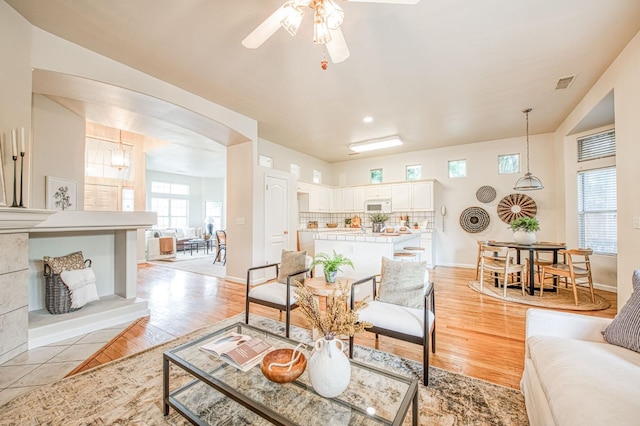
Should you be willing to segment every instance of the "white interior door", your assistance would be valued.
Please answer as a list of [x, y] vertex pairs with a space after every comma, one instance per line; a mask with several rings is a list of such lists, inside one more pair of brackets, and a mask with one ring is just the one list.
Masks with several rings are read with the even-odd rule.
[[272, 176], [266, 176], [265, 184], [265, 260], [269, 263], [280, 263], [281, 253], [282, 249], [289, 250], [289, 237], [288, 233], [289, 227], [289, 212], [288, 180]]

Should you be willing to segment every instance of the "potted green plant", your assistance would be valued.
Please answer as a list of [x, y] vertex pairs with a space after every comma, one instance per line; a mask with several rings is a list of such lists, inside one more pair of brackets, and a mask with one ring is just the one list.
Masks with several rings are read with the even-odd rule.
[[337, 272], [341, 270], [340, 267], [346, 265], [354, 268], [353, 264], [351, 260], [333, 250], [333, 254], [332, 256], [325, 253], [317, 253], [309, 269], [313, 269], [316, 265], [322, 265], [325, 279], [329, 283], [335, 283], [337, 275]]
[[372, 230], [374, 233], [378, 233], [382, 231], [382, 230], [385, 226], [385, 222], [389, 219], [390, 215], [385, 213], [373, 213], [369, 216], [372, 223]]
[[536, 237], [535, 232], [540, 230], [539, 221], [534, 217], [520, 217], [510, 222], [509, 227], [513, 230], [514, 234], [514, 241], [520, 244], [530, 245], [536, 241]]

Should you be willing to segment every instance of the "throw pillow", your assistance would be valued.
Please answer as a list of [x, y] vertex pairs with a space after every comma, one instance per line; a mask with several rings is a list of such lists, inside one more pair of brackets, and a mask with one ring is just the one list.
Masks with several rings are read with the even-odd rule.
[[59, 257], [51, 257], [47, 256], [43, 257], [44, 263], [48, 264], [54, 274], [59, 274], [63, 271], [82, 269], [84, 269], [85, 265], [83, 256], [82, 251], [78, 251], [67, 255]]
[[631, 296], [614, 319], [603, 332], [604, 339], [611, 344], [623, 347], [636, 352], [640, 352], [640, 270], [635, 270], [633, 276], [633, 291]]
[[[298, 271], [306, 269], [306, 261], [307, 251], [288, 251], [282, 250], [281, 261], [277, 281], [286, 285], [287, 280], [287, 276]], [[304, 273], [291, 278], [298, 280], [303, 283], [304, 281]]]
[[388, 303], [405, 306], [411, 308], [424, 308], [424, 283], [425, 277], [426, 261], [420, 262], [406, 262], [396, 261], [383, 257], [382, 259], [381, 280], [378, 293], [377, 300]]

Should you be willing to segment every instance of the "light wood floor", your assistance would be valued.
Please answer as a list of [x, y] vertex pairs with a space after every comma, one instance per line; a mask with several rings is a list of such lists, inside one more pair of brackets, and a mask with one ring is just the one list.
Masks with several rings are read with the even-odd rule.
[[[437, 323], [437, 350], [430, 360], [433, 366], [517, 389], [523, 368], [526, 305], [505, 302], [482, 295], [468, 288], [467, 284], [475, 275], [475, 270], [460, 268], [438, 267], [431, 272], [431, 279], [435, 284]], [[244, 285], [198, 274], [144, 264], [138, 268], [138, 297], [149, 300], [151, 316], [138, 321], [79, 367], [72, 374], [132, 354], [211, 324], [244, 311]], [[418, 361], [422, 359], [420, 346], [381, 336], [377, 344], [372, 333], [363, 333], [356, 338], [357, 343]], [[598, 290], [598, 294], [613, 302], [610, 309], [585, 314], [612, 318], [616, 312], [616, 294]], [[251, 313], [279, 320], [278, 310], [252, 305]], [[293, 310], [292, 324], [309, 328], [306, 320], [298, 310]]]

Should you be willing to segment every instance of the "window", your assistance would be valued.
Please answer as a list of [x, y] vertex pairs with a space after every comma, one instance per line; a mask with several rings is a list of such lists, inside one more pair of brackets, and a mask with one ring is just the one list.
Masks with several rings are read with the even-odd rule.
[[290, 165], [290, 172], [294, 175], [299, 179], [300, 177], [300, 166], [292, 163]]
[[466, 177], [467, 173], [466, 160], [453, 160], [448, 162], [448, 167], [449, 177], [452, 178]]
[[377, 183], [382, 183], [383, 181], [383, 169], [379, 168], [380, 169], [371, 169], [370, 172], [370, 183], [374, 184]]
[[616, 181], [616, 167], [607, 168], [597, 169], [579, 172], [577, 177], [578, 195], [578, 230], [579, 246], [583, 248], [591, 248], [595, 253], [617, 255], [617, 204]]
[[273, 168], [273, 160], [271, 157], [263, 155], [259, 155], [259, 165], [265, 167], [269, 168]]
[[222, 229], [222, 201], [205, 201], [205, 222], [213, 224], [212, 234], [216, 230]]
[[520, 154], [511, 154], [509, 155], [498, 155], [498, 174], [515, 174], [520, 172]]
[[314, 170], [313, 171], [313, 183], [317, 184], [321, 184], [322, 182], [322, 174], [320, 171]]
[[157, 212], [158, 227], [163, 228], [184, 228], [188, 227], [188, 203], [189, 185], [151, 181], [151, 211]]
[[615, 130], [608, 131], [584, 137], [578, 139], [578, 162], [614, 156], [616, 152], [615, 137]]
[[410, 165], [406, 166], [406, 179], [407, 181], [416, 180], [420, 180], [421, 178], [421, 165]]

